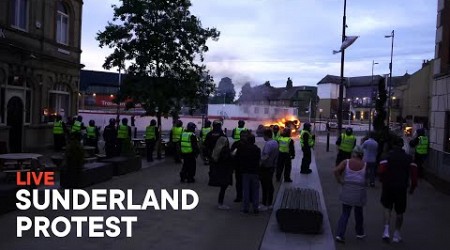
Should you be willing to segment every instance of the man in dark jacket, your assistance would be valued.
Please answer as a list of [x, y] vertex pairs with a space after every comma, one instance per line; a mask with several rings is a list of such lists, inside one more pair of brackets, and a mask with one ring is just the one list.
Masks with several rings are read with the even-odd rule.
[[393, 149], [388, 153], [387, 157], [381, 160], [379, 167], [380, 180], [382, 184], [381, 203], [385, 209], [384, 216], [384, 227], [383, 240], [390, 241], [390, 229], [389, 231], [392, 208], [394, 208], [396, 212], [396, 216], [395, 229], [393, 237], [393, 242], [401, 242], [400, 230], [403, 222], [403, 215], [406, 209], [407, 199], [407, 192], [409, 184], [409, 179], [411, 179], [411, 184], [409, 189], [409, 193], [412, 194], [417, 186], [417, 166], [413, 161], [412, 157], [403, 150], [403, 138], [397, 138], [394, 143]]
[[210, 170], [209, 173], [209, 181], [208, 185], [220, 187], [218, 198], [218, 208], [222, 210], [227, 210], [231, 208], [224, 204], [225, 192], [229, 185], [232, 185], [232, 174], [233, 170], [231, 166], [230, 157], [230, 153], [229, 144], [225, 143], [223, 150], [219, 155], [217, 161], [213, 159], [212, 154], [214, 150], [219, 139], [228, 141], [226, 136], [222, 130], [222, 125], [220, 121], [214, 121], [212, 131], [207, 134], [205, 140], [205, 154], [209, 161]]
[[237, 150], [235, 158], [240, 169], [242, 174], [243, 196], [243, 205], [242, 209], [244, 213], [249, 213], [249, 204], [251, 201], [253, 210], [255, 214], [259, 213], [258, 204], [259, 206], [259, 177], [258, 175], [259, 171], [259, 167], [261, 156], [261, 151], [258, 146], [255, 145], [255, 136], [250, 133]]
[[196, 159], [200, 152], [198, 145], [198, 140], [195, 134], [195, 130], [196, 126], [193, 122], [189, 122], [185, 131], [182, 132], [180, 143], [181, 154], [183, 161], [182, 168], [180, 174], [180, 178], [181, 182], [185, 182], [187, 180], [188, 183], [195, 183], [196, 165]]
[[[235, 202], [242, 202], [243, 193], [242, 180], [242, 171], [240, 167], [241, 166], [236, 158], [235, 158], [233, 162], [235, 179], [236, 185], [235, 184], [236, 192], [236, 197], [234, 201]], [[235, 152], [246, 142], [247, 138], [250, 134], [250, 131], [245, 129], [240, 132], [240, 140], [233, 143], [231, 147], [231, 152]]]
[[105, 142], [105, 149], [106, 157], [109, 158], [113, 157], [116, 155], [117, 149], [116, 143], [117, 137], [117, 131], [115, 125], [116, 122], [114, 118], [109, 119], [109, 125], [105, 126], [103, 133], [103, 138]]

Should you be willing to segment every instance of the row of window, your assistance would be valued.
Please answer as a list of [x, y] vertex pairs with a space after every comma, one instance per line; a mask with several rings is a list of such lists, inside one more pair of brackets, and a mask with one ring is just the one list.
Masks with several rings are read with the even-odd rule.
[[[30, 0], [10, 0], [11, 12], [11, 27], [24, 31], [28, 31], [28, 26], [30, 22]], [[69, 45], [69, 14], [68, 9], [62, 1], [58, 1], [56, 11], [56, 36], [55, 38], [57, 43], [65, 45]]]
[[[69, 89], [68, 85], [64, 84], [55, 84], [52, 90], [49, 91], [49, 106], [43, 110], [41, 122], [47, 122], [52, 120], [56, 114], [60, 114], [64, 118], [69, 115], [68, 113], [70, 110], [70, 98]], [[0, 124], [6, 124], [11, 121], [7, 121], [8, 107], [9, 103], [5, 102], [7, 95], [7, 91], [15, 91], [19, 90], [22, 94], [24, 90], [25, 92], [23, 107], [25, 112], [24, 123], [29, 124], [31, 123], [32, 115], [31, 111], [32, 109], [32, 95], [31, 90], [25, 82], [22, 86], [9, 84], [7, 84], [11, 86], [0, 86]]]

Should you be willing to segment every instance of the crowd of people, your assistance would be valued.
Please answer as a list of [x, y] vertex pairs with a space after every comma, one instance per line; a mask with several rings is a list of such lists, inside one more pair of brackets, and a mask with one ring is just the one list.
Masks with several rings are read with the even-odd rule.
[[[245, 122], [241, 120], [232, 132], [233, 143], [231, 145], [227, 136], [223, 130], [221, 121], [206, 121], [197, 138], [195, 123], [189, 122], [184, 129], [182, 120], [177, 120], [170, 131], [167, 151], [171, 150], [176, 163], [183, 163], [179, 174], [181, 182], [195, 183], [197, 159], [200, 154], [204, 164], [209, 166], [209, 178], [208, 185], [220, 188], [218, 196], [218, 208], [224, 210], [231, 209], [224, 202], [226, 190], [234, 184], [236, 194], [234, 202], [242, 202], [242, 213], [249, 213], [251, 206], [253, 213], [273, 209], [274, 195], [274, 174], [276, 181], [291, 182], [292, 161], [295, 157], [295, 145], [289, 128], [281, 129], [276, 125], [263, 131], [264, 145], [262, 151], [255, 143], [255, 135], [245, 127]], [[342, 213], [338, 222], [335, 239], [339, 242], [345, 242], [345, 232], [352, 208], [354, 209], [356, 238], [360, 239], [365, 238], [363, 209], [367, 201], [367, 186], [374, 187], [376, 176], [382, 184], [380, 201], [384, 209], [384, 230], [381, 238], [390, 242], [390, 225], [392, 209], [396, 212], [395, 226], [392, 241], [401, 243], [402, 239], [400, 232], [407, 203], [407, 193], [412, 194], [417, 186], [419, 176], [423, 176], [423, 164], [428, 152], [428, 138], [422, 128], [417, 131], [417, 137], [410, 141], [409, 146], [415, 148], [415, 155], [411, 156], [403, 150], [404, 142], [402, 137], [396, 137], [391, 142], [391, 147], [383, 154], [383, 148], [377, 141], [373, 132], [368, 135], [361, 144], [357, 146], [356, 137], [350, 127], [337, 138], [338, 153], [333, 171], [338, 183], [343, 184], [339, 199], [342, 203]], [[84, 143], [95, 148], [98, 154], [98, 141], [100, 137], [100, 128], [96, 127], [93, 120], [89, 121], [89, 126], [84, 126], [81, 115], [65, 123], [61, 121], [61, 116], [57, 116], [53, 127], [55, 150], [60, 151], [68, 138], [80, 140], [84, 137]], [[104, 129], [102, 135], [105, 142], [106, 157], [113, 157], [121, 154], [123, 144], [131, 139], [131, 130], [127, 118], [123, 118], [120, 124], [113, 117]], [[311, 124], [305, 123], [300, 133], [300, 146], [303, 153], [299, 174], [310, 174], [311, 152], [315, 144], [315, 136], [311, 132]], [[161, 137], [155, 120], [151, 120], [145, 131], [146, 155], [148, 162], [153, 161], [153, 153], [156, 143]]]
[[[96, 125], [94, 120], [90, 120], [87, 127], [84, 125], [82, 116], [78, 116], [73, 118], [68, 118], [67, 122], [63, 122], [61, 116], [57, 115], [53, 124], [54, 146], [55, 151], [61, 151], [65, 146], [67, 141], [72, 140], [77, 140], [81, 142], [86, 146], [92, 146], [95, 150], [95, 154], [99, 154], [99, 141], [102, 135], [105, 146], [104, 148], [106, 157], [109, 158], [121, 155], [125, 144], [130, 143], [132, 136], [131, 128], [128, 124], [128, 118], [123, 118], [120, 123], [118, 119], [110, 118], [109, 123], [103, 130], [103, 134], [100, 133], [101, 128]], [[145, 133], [146, 139], [147, 151], [152, 152], [156, 141], [159, 136], [159, 133], [156, 127], [156, 121], [152, 120]], [[153, 161], [152, 154], [147, 154], [147, 161]]]
[[[266, 129], [263, 133], [265, 144], [262, 150], [255, 144], [256, 139], [252, 131], [245, 127], [245, 122], [240, 120], [237, 127], [232, 130], [231, 136], [233, 143], [231, 144], [222, 127], [222, 122], [217, 120], [213, 122], [205, 121], [205, 126], [200, 129], [199, 138], [195, 137], [196, 125], [190, 121], [184, 129], [182, 121], [177, 120], [170, 131], [168, 146], [174, 155], [175, 163], [182, 163], [180, 174], [180, 182], [195, 183], [196, 163], [197, 157], [201, 155], [204, 164], [209, 166], [209, 185], [219, 187], [218, 204], [219, 209], [229, 209], [228, 205], [224, 204], [224, 198], [228, 187], [234, 185], [236, 194], [234, 202], [242, 202], [242, 213], [249, 213], [251, 209], [255, 213], [273, 208], [274, 188], [274, 174], [277, 181], [292, 182], [291, 176], [292, 160], [295, 156], [294, 140], [291, 139], [291, 130], [287, 128], [282, 130], [276, 125], [270, 129]], [[308, 174], [312, 172], [309, 167], [311, 160], [311, 149], [314, 145], [315, 139], [311, 132], [311, 125], [306, 123], [301, 134], [300, 142], [304, 155], [301, 174]]]
[[381, 239], [391, 242], [391, 218], [392, 210], [395, 210], [396, 216], [392, 241], [397, 243], [403, 241], [400, 233], [403, 222], [403, 216], [407, 206], [407, 193], [412, 194], [418, 185], [418, 174], [423, 174], [422, 165], [428, 151], [428, 140], [423, 129], [417, 130], [417, 137], [408, 144], [416, 149], [414, 157], [403, 150], [404, 142], [403, 137], [393, 136], [388, 147], [382, 147], [375, 139], [375, 133], [371, 133], [360, 145], [356, 145], [356, 139], [351, 128], [347, 128], [339, 137], [336, 143], [339, 151], [337, 157], [334, 172], [337, 182], [343, 185], [339, 199], [342, 203], [342, 212], [338, 222], [335, 238], [337, 242], [344, 243], [347, 224], [352, 208], [354, 210], [356, 238], [361, 239], [365, 238], [363, 209], [367, 201], [367, 186], [375, 187], [376, 175], [382, 184], [380, 202], [384, 209], [384, 228]]

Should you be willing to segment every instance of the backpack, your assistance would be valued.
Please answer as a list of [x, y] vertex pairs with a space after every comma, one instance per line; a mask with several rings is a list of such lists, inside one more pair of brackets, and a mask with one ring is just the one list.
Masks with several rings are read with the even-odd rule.
[[229, 144], [228, 139], [227, 137], [223, 136], [221, 136], [217, 141], [213, 150], [212, 153], [211, 157], [214, 162], [218, 162], [222, 151], [225, 148], [223, 147], [228, 147]]

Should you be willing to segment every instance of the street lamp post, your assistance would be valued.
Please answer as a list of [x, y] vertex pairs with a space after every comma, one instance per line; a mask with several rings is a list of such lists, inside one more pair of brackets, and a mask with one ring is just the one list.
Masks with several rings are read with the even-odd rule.
[[[344, 83], [344, 62], [345, 50], [344, 48], [341, 52], [341, 59], [340, 80], [339, 90], [338, 109], [337, 115], [338, 121], [338, 135], [340, 135], [342, 131], [343, 105], [343, 91], [344, 91], [343, 87]], [[343, 14], [342, 33], [342, 44], [345, 40], [346, 35], [346, 0], [344, 0], [344, 10]]]
[[385, 38], [391, 38], [391, 54], [389, 67], [390, 73], [389, 77], [388, 90], [388, 107], [387, 122], [387, 126], [390, 127], [391, 106], [391, 97], [392, 79], [392, 66], [393, 56], [394, 38], [395, 34], [394, 30], [392, 30], [391, 35], [386, 35]]
[[372, 114], [373, 98], [373, 90], [374, 72], [373, 74], [374, 70], [374, 65], [379, 64], [373, 60], [372, 63], [372, 67], [371, 84], [372, 88], [371, 99], [369, 113], [369, 133], [371, 132], [372, 120]]

